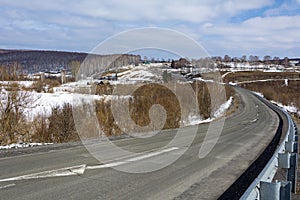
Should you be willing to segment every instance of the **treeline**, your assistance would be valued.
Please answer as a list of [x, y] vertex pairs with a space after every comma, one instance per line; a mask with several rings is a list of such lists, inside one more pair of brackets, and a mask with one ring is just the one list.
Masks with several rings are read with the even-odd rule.
[[0, 65], [10, 67], [14, 66], [16, 68], [20, 69], [24, 73], [34, 73], [42, 71], [58, 70], [62, 68], [69, 70], [69, 64], [73, 61], [77, 61], [82, 62], [86, 58], [87, 54], [85, 53], [66, 52], [50, 51], [11, 51], [4, 53], [0, 53]]
[[240, 57], [232, 57], [228, 55], [223, 56], [225, 57], [218, 56], [210, 58], [213, 59], [211, 60], [217, 63], [223, 62], [224, 63], [229, 62], [240, 63], [244, 63], [249, 62], [247, 63], [255, 65], [259, 64], [263, 64], [270, 65], [270, 64], [277, 65], [282, 65], [286, 67], [288, 67], [292, 64], [289, 62], [294, 61], [298, 62], [299, 65], [300, 63], [300, 58], [289, 58], [287, 57], [281, 58], [277, 56], [272, 57], [268, 55], [261, 57], [255, 55], [251, 55], [247, 57], [248, 56], [244, 55]]
[[50, 71], [54, 70], [59, 71], [62, 69], [69, 71], [73, 70], [72, 69], [72, 64], [75, 62], [81, 63], [88, 58], [89, 62], [93, 64], [97, 61], [99, 63], [108, 62], [117, 57], [119, 62], [121, 61], [125, 64], [133, 64], [141, 61], [140, 56], [127, 54], [121, 55], [99, 55], [83, 53], [72, 52], [50, 51], [44, 51], [30, 50], [26, 51], [18, 50], [10, 51], [0, 50], [0, 66], [12, 68], [13, 67], [18, 69], [18, 73], [23, 73], [27, 74], [30, 73], [34, 73], [44, 71]]

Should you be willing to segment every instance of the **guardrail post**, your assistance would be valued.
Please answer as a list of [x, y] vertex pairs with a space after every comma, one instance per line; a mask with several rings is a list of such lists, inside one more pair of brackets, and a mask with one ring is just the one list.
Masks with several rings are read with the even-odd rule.
[[294, 141], [287, 141], [289, 142], [285, 142], [285, 148], [287, 152], [293, 153], [294, 151]]
[[295, 137], [295, 135], [293, 131], [291, 131], [288, 136], [288, 141], [294, 141]]
[[287, 181], [273, 182], [268, 182], [260, 181], [260, 200], [291, 200], [291, 182]]
[[279, 153], [278, 156], [278, 168], [285, 169], [291, 168], [290, 167], [290, 153], [288, 152], [284, 152], [286, 153]]
[[280, 193], [280, 199], [283, 200], [291, 200], [291, 182], [287, 181], [281, 181], [280, 184], [281, 182]]
[[281, 186], [280, 182], [268, 182], [260, 181], [260, 200], [280, 200], [280, 186]]
[[[288, 129], [285, 135], [284, 139], [277, 148], [271, 159], [256, 179], [252, 183], [240, 199], [245, 200], [255, 199], [264, 200], [278, 200], [276, 199], [285, 200], [290, 200], [292, 192], [296, 194], [297, 186], [297, 179], [298, 159], [298, 155], [299, 149], [298, 145], [299, 139], [298, 131], [296, 126], [287, 112], [283, 111], [286, 116], [288, 120]], [[271, 179], [270, 176], [274, 171], [276, 172], [278, 168], [284, 169], [285, 177], [288, 181], [277, 182], [267, 182], [273, 180], [273, 175]]]
[[290, 168], [288, 169], [288, 173], [287, 180], [290, 181], [291, 181], [292, 187], [292, 192], [295, 193], [296, 193], [297, 176], [297, 172], [298, 158], [298, 154], [296, 153], [291, 153], [290, 160]]
[[294, 144], [294, 153], [298, 153], [298, 141], [295, 141]]

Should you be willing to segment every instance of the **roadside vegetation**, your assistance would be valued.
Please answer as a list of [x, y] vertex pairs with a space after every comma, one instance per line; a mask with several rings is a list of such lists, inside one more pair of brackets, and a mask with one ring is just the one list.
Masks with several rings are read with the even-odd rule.
[[[281, 104], [284, 106], [289, 106], [294, 108], [300, 110], [300, 72], [273, 72], [251, 71], [239, 71], [241, 72], [228, 73], [224, 79], [224, 81], [228, 83], [230, 82], [238, 84], [238, 85], [247, 89], [251, 91], [259, 92], [267, 99]], [[299, 114], [295, 113], [291, 113], [296, 120], [300, 118]]]
[[275, 79], [300, 79], [300, 73], [294, 72], [271, 72], [253, 71], [239, 71], [241, 72], [236, 72], [230, 73], [224, 77], [224, 82], [230, 83], [228, 82], [235, 82], [254, 81], [258, 80]]
[[[295, 107], [299, 109], [300, 107], [300, 81], [293, 80], [289, 80], [287, 85], [285, 81], [281, 80], [279, 81], [257, 82], [253, 83], [249, 83], [241, 84], [241, 86], [249, 90], [258, 92], [263, 94], [266, 99], [275, 101], [276, 102], [280, 103], [287, 106], [291, 106]], [[293, 114], [296, 118], [300, 119], [300, 116]]]
[[[179, 102], [174, 93], [167, 88], [157, 84], [150, 84], [140, 87], [133, 93], [129, 103], [129, 110], [131, 119], [139, 126], [145, 126], [149, 125], [150, 121], [149, 113], [151, 106], [155, 104], [159, 104], [165, 108], [166, 112], [166, 122], [163, 128], [166, 129], [176, 128], [180, 127], [181, 119], [181, 113], [180, 106]], [[206, 84], [210, 84], [211, 90], [216, 90], [212, 92], [218, 92], [218, 90], [221, 90], [220, 85], [216, 84], [198, 81], [191, 84], [195, 92], [197, 87], [197, 95], [199, 107], [200, 114], [202, 119], [207, 119], [212, 117], [212, 113], [224, 102], [212, 102], [209, 94], [208, 85]], [[116, 123], [112, 112], [111, 107], [112, 100], [108, 100], [103, 99], [96, 102], [96, 109], [97, 115], [100, 125], [104, 131], [107, 136], [117, 135], [122, 134], [122, 132]], [[233, 97], [235, 96], [235, 92], [232, 87], [226, 86], [225, 89], [227, 99], [232, 96]], [[107, 88], [107, 86], [98, 86], [100, 87]], [[126, 85], [121, 87], [126, 88]], [[235, 101], [236, 105], [238, 103]]]
[[[0, 118], [1, 116], [0, 131], [0, 145], [10, 144], [11, 143], [30, 142], [59, 143], [79, 140], [74, 123], [72, 105], [67, 103], [60, 106], [52, 107], [50, 114], [40, 113], [31, 120], [26, 117], [26, 109], [30, 109], [33, 104], [34, 100], [28, 91], [24, 91], [20, 92], [20, 85], [14, 84], [6, 94], [2, 93], [1, 109]], [[167, 117], [163, 129], [178, 128], [181, 122], [181, 112], [179, 102], [174, 93], [167, 88], [161, 85], [152, 83], [140, 87], [134, 92], [129, 100], [129, 108], [130, 116], [134, 123], [140, 126], [147, 126], [150, 122], [149, 111], [152, 105], [159, 104], [166, 110]], [[116, 123], [114, 117], [111, 107], [112, 99], [108, 100], [104, 98], [96, 101], [96, 115], [104, 135], [111, 136], [120, 135], [124, 133]], [[211, 102], [207, 83], [215, 93], [220, 90], [219, 85], [197, 81], [192, 84], [192, 88], [197, 92], [200, 113], [202, 119], [211, 118], [213, 113], [219, 105], [225, 102]], [[106, 83], [101, 85], [95, 85], [95, 90], [98, 95], [111, 95], [114, 88], [115, 87]], [[225, 86], [227, 99], [235, 94], [234, 89]], [[124, 91], [129, 86], [123, 84]]]

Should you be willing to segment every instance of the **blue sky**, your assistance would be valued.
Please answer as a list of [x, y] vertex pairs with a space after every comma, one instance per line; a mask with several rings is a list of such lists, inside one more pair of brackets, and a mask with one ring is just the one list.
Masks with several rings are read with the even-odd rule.
[[289, 0], [285, 1], [277, 0], [186, 0], [149, 0], [145, 1], [133, 0], [49, 0], [0, 0], [0, 48], [17, 49], [45, 49], [84, 52], [89, 52], [101, 42], [110, 37], [123, 31], [128, 31], [136, 28], [159, 27], [178, 31], [197, 41], [207, 50], [210, 55], [218, 55], [222, 56], [226, 54], [233, 56], [252, 55], [257, 55], [261, 57], [265, 55], [277, 56], [300, 57], [300, 0]]

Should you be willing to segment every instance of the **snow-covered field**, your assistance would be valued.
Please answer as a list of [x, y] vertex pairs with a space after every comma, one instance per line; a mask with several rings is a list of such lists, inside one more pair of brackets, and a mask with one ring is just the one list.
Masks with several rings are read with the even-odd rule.
[[[227, 62], [223, 62], [222, 64], [231, 67], [225, 69], [231, 69], [232, 71], [243, 70], [252, 70], [250, 71], [257, 70], [261, 70], [267, 72], [281, 72], [286, 70], [286, 68], [285, 67], [281, 65], [270, 64], [268, 65], [264, 64], [260, 63], [262, 64], [251, 65], [251, 64], [247, 62], [241, 63]], [[292, 70], [294, 70], [293, 68]]]
[[57, 107], [61, 107], [66, 103], [68, 103], [72, 105], [76, 104], [78, 100], [82, 100], [87, 102], [91, 100], [98, 100], [105, 97], [102, 97], [97, 95], [79, 94], [56, 92], [58, 93], [40, 93], [32, 92], [33, 99], [35, 99], [34, 104], [33, 102], [32, 108], [26, 110], [29, 119], [32, 119], [40, 114], [50, 115], [51, 111], [52, 108]]
[[225, 76], [231, 73], [242, 71], [253, 71], [272, 72], [285, 72], [289, 71], [292, 72], [296, 72], [300, 73], [300, 68], [298, 67], [285, 68], [284, 66], [280, 65], [273, 65], [275, 64], [267, 65], [263, 64], [255, 65], [251, 65], [248, 63], [238, 63], [231, 62], [227, 63], [221, 63], [228, 66], [229, 66], [229, 68], [219, 69], [221, 71], [229, 71], [223, 75], [222, 78], [225, 78]]
[[25, 88], [31, 87], [34, 82], [35, 81], [0, 81], [0, 85], [7, 85], [16, 83], [17, 84], [21, 86], [22, 87], [27, 87]]

